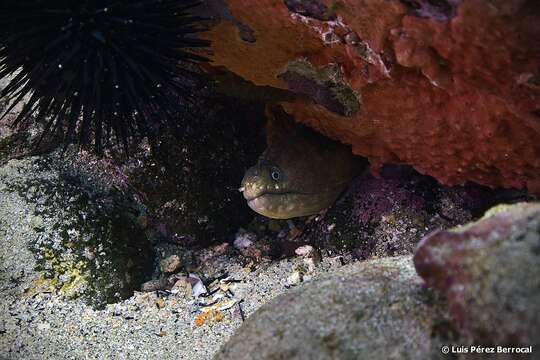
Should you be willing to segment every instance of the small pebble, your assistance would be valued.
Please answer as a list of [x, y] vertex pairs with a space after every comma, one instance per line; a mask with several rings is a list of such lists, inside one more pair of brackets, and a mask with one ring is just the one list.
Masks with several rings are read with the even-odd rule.
[[152, 292], [158, 290], [162, 290], [166, 288], [168, 284], [168, 282], [166, 278], [160, 278], [162, 279], [157, 279], [151, 280], [146, 282], [141, 285], [141, 291], [144, 292]]
[[287, 284], [290, 286], [295, 286], [301, 283], [302, 281], [302, 274], [298, 271], [294, 271], [287, 279]]
[[299, 247], [295, 250], [295, 254], [299, 256], [303, 256], [310, 255], [315, 250], [312, 246], [308, 245], [304, 245], [304, 246]]
[[181, 261], [179, 256], [177, 255], [172, 255], [162, 260], [161, 259], [160, 265], [161, 271], [164, 273], [173, 273], [177, 271], [180, 267], [181, 265]]
[[171, 290], [172, 293], [178, 294], [183, 297], [188, 298], [192, 296], [192, 284], [188, 281], [185, 279], [180, 279], [176, 281]]
[[164, 308], [166, 304], [163, 298], [157, 297], [159, 298], [156, 298], [155, 302], [156, 306], [160, 309]]

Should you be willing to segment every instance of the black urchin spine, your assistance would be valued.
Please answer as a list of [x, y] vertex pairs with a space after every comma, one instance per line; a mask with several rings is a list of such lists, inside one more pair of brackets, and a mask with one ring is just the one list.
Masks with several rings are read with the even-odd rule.
[[129, 139], [144, 136], [153, 137], [162, 125], [175, 121], [179, 108], [189, 105], [191, 90], [200, 81], [200, 74], [189, 65], [207, 60], [192, 50], [208, 46], [208, 42], [197, 38], [195, 34], [202, 30], [202, 19], [189, 13], [191, 8], [198, 5], [199, 1], [165, 0], [3, 0], [0, 4], [0, 78], [11, 76], [10, 83], [0, 92], [0, 99], [8, 99], [11, 104], [4, 116], [23, 100], [26, 104], [14, 122], [14, 126], [35, 116], [34, 120], [46, 124], [42, 136], [60, 133], [66, 143], [88, 144], [93, 137], [96, 152], [100, 154], [113, 136], [126, 147]]

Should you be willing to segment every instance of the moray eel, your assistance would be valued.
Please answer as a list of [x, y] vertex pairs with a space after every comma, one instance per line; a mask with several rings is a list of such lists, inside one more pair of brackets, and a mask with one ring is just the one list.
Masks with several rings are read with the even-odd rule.
[[285, 219], [316, 214], [331, 205], [347, 187], [351, 180], [365, 168], [367, 163], [365, 159], [353, 155], [350, 147], [331, 140], [303, 126], [292, 133], [285, 136], [271, 144], [260, 157], [258, 163], [246, 171], [240, 189], [250, 208], [256, 212], [267, 217], [277, 219]]

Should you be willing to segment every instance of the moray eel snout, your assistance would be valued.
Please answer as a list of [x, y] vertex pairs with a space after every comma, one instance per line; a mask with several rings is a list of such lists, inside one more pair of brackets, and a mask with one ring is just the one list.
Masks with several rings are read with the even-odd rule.
[[281, 170], [274, 166], [266, 165], [260, 162], [255, 166], [251, 167], [246, 173], [242, 181], [242, 188], [243, 194], [246, 200], [249, 201], [253, 200], [263, 195], [274, 192], [279, 193], [281, 176]]
[[365, 163], [363, 159], [353, 156], [349, 147], [335, 142], [321, 136], [308, 129], [304, 129], [284, 138], [268, 147], [266, 151], [262, 154], [257, 164], [247, 170], [242, 181], [240, 190], [247, 201], [249, 207], [256, 212], [270, 218], [285, 219], [316, 214], [332, 204], [347, 187], [353, 177], [363, 170]]
[[300, 199], [302, 194], [287, 192], [286, 180], [283, 177], [281, 169], [278, 166], [265, 163], [261, 160], [258, 164], [248, 169], [242, 181], [241, 191], [243, 191], [243, 195], [251, 209], [267, 217], [280, 219], [303, 216], [304, 212], [302, 209], [306, 204]]

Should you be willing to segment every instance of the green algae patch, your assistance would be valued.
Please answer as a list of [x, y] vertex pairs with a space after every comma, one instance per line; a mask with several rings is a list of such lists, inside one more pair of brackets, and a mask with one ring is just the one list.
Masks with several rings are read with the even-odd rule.
[[[475, 221], [460, 225], [448, 230], [454, 233], [462, 233], [477, 225], [477, 223], [481, 221], [501, 214], [507, 212], [516, 211], [515, 204], [498, 204], [488, 209], [481, 218]], [[525, 205], [524, 208], [528, 208]]]

